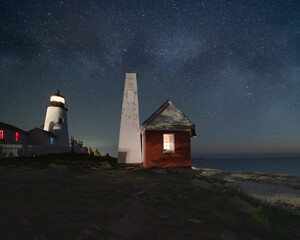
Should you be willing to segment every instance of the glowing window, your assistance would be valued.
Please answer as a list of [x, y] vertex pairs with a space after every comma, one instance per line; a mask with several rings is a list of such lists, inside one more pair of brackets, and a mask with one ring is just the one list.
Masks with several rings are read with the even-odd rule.
[[65, 99], [63, 97], [57, 96], [51, 96], [50, 101], [51, 102], [57, 102], [65, 104]]
[[50, 140], [50, 144], [53, 144], [54, 142], [54, 140], [51, 136]]
[[174, 134], [163, 134], [163, 151], [166, 152], [175, 152], [175, 147]]
[[0, 139], [4, 139], [3, 138], [4, 131], [2, 130], [0, 130]]
[[19, 132], [16, 132], [16, 139], [15, 137], [17, 143], [19, 140]]

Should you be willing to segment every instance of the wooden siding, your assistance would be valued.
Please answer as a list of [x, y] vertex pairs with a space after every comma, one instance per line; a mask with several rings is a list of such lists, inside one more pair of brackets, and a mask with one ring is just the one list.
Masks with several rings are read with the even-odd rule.
[[[145, 168], [157, 167], [161, 168], [180, 167], [191, 167], [191, 152], [190, 135], [190, 131], [172, 131], [150, 130], [145, 130], [143, 134], [143, 158], [144, 160], [143, 164]], [[167, 133], [174, 133], [175, 139], [175, 153], [163, 153], [163, 134]]]

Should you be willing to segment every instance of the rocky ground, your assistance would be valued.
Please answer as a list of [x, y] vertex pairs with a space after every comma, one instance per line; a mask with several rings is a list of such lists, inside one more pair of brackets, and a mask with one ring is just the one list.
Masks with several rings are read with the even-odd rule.
[[170, 171], [182, 172], [188, 174], [208, 177], [208, 181], [218, 186], [231, 187], [244, 192], [248, 194], [253, 197], [272, 204], [278, 206], [294, 209], [300, 208], [300, 178], [283, 174], [268, 174], [262, 173], [240, 172], [230, 172], [222, 170], [210, 169], [203, 169], [193, 168], [190, 170], [186, 170], [174, 169]]
[[163, 169], [145, 170], [138, 166], [115, 165], [115, 159], [107, 158], [93, 158], [76, 155], [54, 155], [43, 158], [27, 159], [0, 160], [0, 239], [10, 240], [17, 239], [141, 239], [208, 239], [233, 240], [237, 239], [248, 240], [288, 239], [295, 240], [300, 239], [299, 190], [299, 178], [280, 175], [271, 175], [251, 173], [232, 173], [218, 170], [206, 169]]

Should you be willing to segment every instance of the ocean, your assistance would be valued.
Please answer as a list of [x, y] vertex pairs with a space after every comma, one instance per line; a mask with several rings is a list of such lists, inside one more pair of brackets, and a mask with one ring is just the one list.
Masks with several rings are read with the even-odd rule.
[[220, 169], [230, 171], [245, 171], [250, 172], [271, 173], [275, 173], [286, 174], [300, 177], [300, 157], [296, 158], [245, 158], [223, 159], [208, 159], [196, 158], [192, 159], [192, 166], [199, 168], [205, 168]]

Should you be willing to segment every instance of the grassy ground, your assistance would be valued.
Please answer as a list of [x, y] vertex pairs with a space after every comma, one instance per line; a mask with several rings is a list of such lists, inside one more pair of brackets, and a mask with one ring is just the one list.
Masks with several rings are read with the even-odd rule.
[[[225, 229], [235, 233], [238, 239], [252, 239], [256, 237], [263, 239], [300, 239], [300, 217], [292, 213], [264, 204], [230, 188], [216, 187], [209, 189], [194, 185], [190, 181], [199, 180], [209, 181], [208, 179], [176, 173], [160, 174], [142, 169], [128, 170], [122, 168], [106, 170], [97, 170], [103, 161], [108, 161], [114, 166], [116, 159], [110, 158], [98, 158], [74, 154], [61, 154], [35, 158], [0, 159], [0, 239], [171, 239], [219, 239]], [[254, 210], [250, 212], [244, 211], [234, 200], [235, 196], [254, 206]]]

